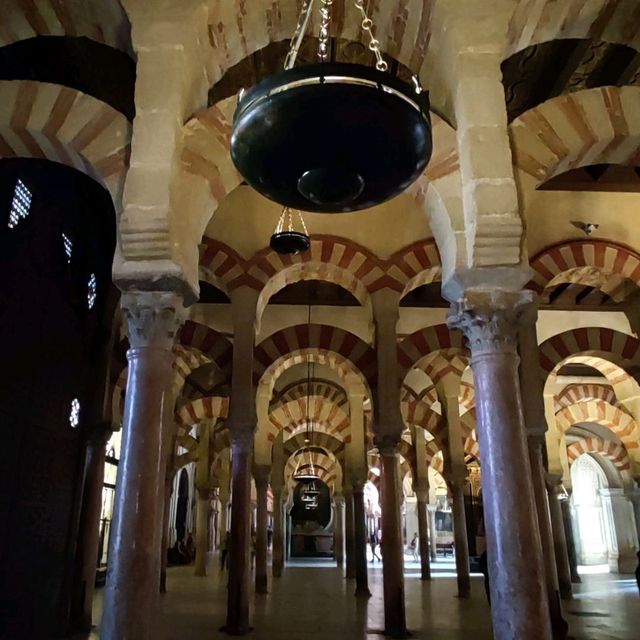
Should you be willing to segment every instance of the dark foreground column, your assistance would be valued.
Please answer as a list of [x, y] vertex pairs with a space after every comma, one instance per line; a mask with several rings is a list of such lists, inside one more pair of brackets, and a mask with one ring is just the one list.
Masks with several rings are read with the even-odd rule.
[[367, 544], [365, 522], [364, 497], [363, 493], [365, 485], [361, 482], [353, 482], [353, 499], [355, 551], [356, 596], [369, 597], [371, 596], [368, 586], [367, 560], [366, 555]]
[[531, 303], [531, 293], [494, 290], [467, 290], [466, 298], [453, 304], [448, 326], [462, 329], [468, 337], [475, 384], [479, 443], [482, 454], [482, 480], [492, 605], [493, 632], [496, 640], [551, 640], [551, 629], [540, 538], [537, 523], [529, 460], [527, 451], [518, 377], [517, 328], [524, 305]]
[[284, 565], [284, 532], [282, 491], [274, 491], [273, 498], [274, 519], [273, 526], [272, 559], [272, 573], [274, 578], [281, 577]]
[[428, 487], [417, 487], [415, 492], [417, 499], [418, 532], [419, 540], [419, 549], [421, 565], [421, 580], [431, 580], [430, 561], [429, 536], [428, 529], [428, 515], [427, 510], [429, 490]]
[[382, 538], [383, 584], [385, 620], [385, 635], [397, 638], [407, 637], [404, 590], [404, 574], [403, 541], [399, 497], [401, 490], [398, 470], [397, 441], [388, 438], [376, 441], [381, 460]]
[[268, 516], [267, 493], [269, 481], [269, 468], [265, 466], [254, 466], [254, 479], [256, 487], [257, 499], [256, 551], [255, 558], [255, 589], [256, 593], [264, 594], [268, 592], [267, 565], [267, 538]]
[[96, 574], [101, 512], [102, 508], [102, 495], [104, 480], [105, 452], [106, 444], [113, 431], [109, 423], [101, 423], [93, 427], [87, 437], [85, 461], [85, 474], [76, 558], [76, 575], [74, 579], [74, 589], [71, 613], [71, 623], [73, 629], [87, 632], [91, 630], [94, 587]]
[[209, 543], [209, 512], [210, 502], [208, 489], [197, 489], [196, 522], [196, 539], [195, 544], [196, 548], [195, 563], [195, 576], [202, 577], [206, 577], [206, 562]]
[[452, 495], [452, 508], [454, 532], [455, 552], [456, 568], [458, 592], [458, 597], [463, 598], [469, 598], [471, 591], [470, 575], [469, 554], [464, 495], [465, 477], [451, 477], [449, 481]]
[[251, 513], [251, 492], [250, 487], [253, 431], [242, 432], [237, 430], [232, 436], [232, 492], [231, 515], [231, 544], [229, 552], [229, 572], [227, 618], [224, 630], [231, 635], [243, 635], [249, 632], [249, 597], [251, 562], [250, 539]]
[[346, 578], [351, 579], [356, 577], [355, 562], [355, 545], [354, 522], [353, 495], [350, 487], [344, 489], [345, 505], [345, 536], [346, 558]]
[[183, 316], [181, 299], [177, 295], [166, 293], [137, 292], [122, 294], [122, 305], [128, 321], [130, 348], [127, 355], [129, 365], [123, 427], [122, 454], [119, 463], [114, 515], [110, 539], [109, 563], [101, 635], [102, 640], [145, 640], [156, 637], [154, 625], [159, 596], [160, 554], [163, 518], [162, 502], [165, 474], [165, 462], [162, 455], [162, 433], [164, 400], [170, 384], [173, 358], [172, 349], [174, 338]]
[[342, 568], [344, 564], [344, 499], [341, 495], [334, 498], [334, 510], [335, 514], [334, 531], [334, 557], [338, 568]]

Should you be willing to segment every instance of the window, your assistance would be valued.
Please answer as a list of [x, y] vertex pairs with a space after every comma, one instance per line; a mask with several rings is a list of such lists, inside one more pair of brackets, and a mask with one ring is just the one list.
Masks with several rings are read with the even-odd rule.
[[69, 423], [72, 428], [77, 428], [79, 424], [80, 404], [78, 399], [74, 398], [71, 403], [71, 408], [69, 416]]
[[93, 272], [90, 276], [88, 283], [87, 298], [87, 304], [89, 309], [92, 309], [96, 301], [97, 293], [97, 284], [96, 277]]
[[18, 179], [15, 186], [9, 217], [8, 227], [12, 229], [17, 226], [21, 219], [25, 219], [29, 213], [32, 197], [32, 195], [30, 191], [22, 181]]
[[62, 238], [64, 251], [67, 257], [67, 264], [70, 264], [71, 260], [73, 247], [73, 243], [71, 239], [63, 232], [62, 234]]

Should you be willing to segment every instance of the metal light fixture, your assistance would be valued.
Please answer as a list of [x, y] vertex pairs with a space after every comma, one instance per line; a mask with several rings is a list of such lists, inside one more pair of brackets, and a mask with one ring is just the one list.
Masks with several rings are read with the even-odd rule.
[[415, 77], [413, 86], [387, 73], [388, 67], [372, 30], [373, 22], [367, 15], [363, 0], [352, 0], [362, 19], [361, 27], [376, 58], [375, 68], [357, 64], [328, 62], [329, 34], [332, 0], [319, 0], [321, 20], [317, 64], [294, 68], [296, 57], [309, 23], [315, 0], [304, 0], [296, 30], [282, 72], [266, 78], [240, 96], [234, 118], [231, 140], [231, 155], [236, 167], [248, 183], [264, 196], [285, 206], [309, 211], [331, 213], [354, 211], [379, 204], [404, 191], [425, 169], [432, 153], [432, 138], [428, 96]]
[[297, 255], [306, 252], [310, 246], [310, 239], [301, 212], [285, 206], [282, 211], [274, 232], [271, 237], [270, 242], [271, 248], [279, 254], [284, 255]]

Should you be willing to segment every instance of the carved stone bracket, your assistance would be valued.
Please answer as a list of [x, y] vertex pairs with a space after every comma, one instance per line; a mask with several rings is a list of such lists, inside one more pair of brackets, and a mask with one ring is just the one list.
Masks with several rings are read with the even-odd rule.
[[186, 310], [184, 306], [182, 296], [176, 293], [165, 292], [130, 291], [122, 293], [121, 305], [127, 321], [129, 340], [131, 348], [155, 348], [170, 351], [174, 343], [177, 332], [186, 319]]
[[498, 289], [483, 289], [479, 290], [467, 290], [465, 298], [453, 304], [446, 322], [450, 328], [457, 328], [464, 332], [468, 339], [472, 357], [500, 353], [516, 354], [518, 329], [519, 324], [525, 311], [533, 302], [534, 293], [526, 290], [517, 292]]

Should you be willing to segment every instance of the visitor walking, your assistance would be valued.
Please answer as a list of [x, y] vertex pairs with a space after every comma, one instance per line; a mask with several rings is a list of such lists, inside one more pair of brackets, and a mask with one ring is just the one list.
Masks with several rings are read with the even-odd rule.
[[413, 556], [414, 561], [417, 562], [419, 561], [419, 549], [418, 547], [419, 543], [418, 534], [415, 532], [409, 546]]
[[228, 560], [228, 555], [231, 538], [229, 530], [227, 531], [224, 539], [220, 546], [220, 569], [221, 571], [227, 568]]
[[637, 557], [639, 562], [635, 572], [636, 579], [639, 592], [640, 594], [640, 549], [637, 553]]
[[376, 550], [378, 545], [378, 539], [376, 533], [372, 531], [369, 538], [369, 542], [372, 554], [371, 564], [376, 560], [381, 561], [381, 557], [377, 554]]

